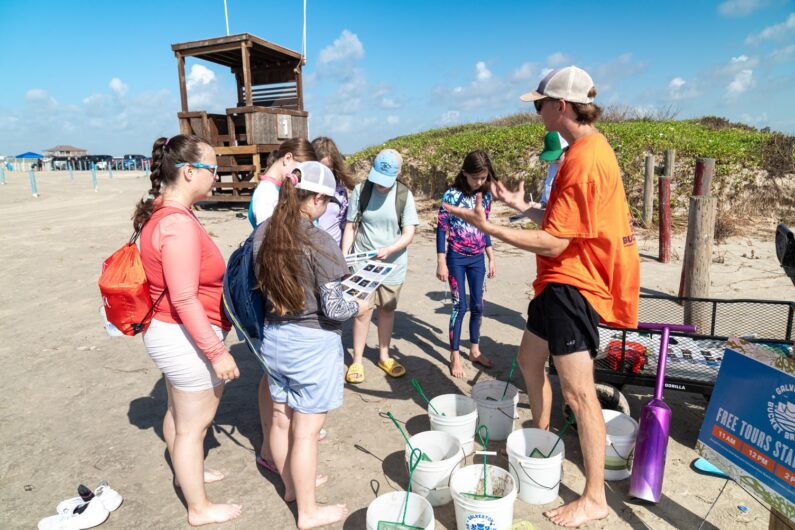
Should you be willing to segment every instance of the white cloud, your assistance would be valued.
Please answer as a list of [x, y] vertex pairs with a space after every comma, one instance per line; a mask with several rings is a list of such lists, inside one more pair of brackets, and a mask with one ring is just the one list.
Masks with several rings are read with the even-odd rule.
[[446, 124], [447, 125], [455, 123], [459, 120], [460, 112], [456, 110], [451, 110], [444, 112], [441, 116], [440, 120], [442, 124]]
[[485, 81], [491, 78], [492, 74], [483, 61], [479, 61], [476, 65], [476, 79], [479, 81]]
[[698, 95], [698, 91], [689, 83], [681, 77], [675, 77], [668, 83], [667, 99], [672, 100], [679, 100], [691, 98]]
[[193, 110], [202, 110], [221, 111], [226, 105], [223, 104], [224, 101], [234, 101], [237, 97], [228, 92], [223, 94], [214, 71], [201, 64], [193, 64], [186, 78], [186, 87], [188, 94], [189, 107]]
[[561, 52], [557, 52], [552, 54], [547, 57], [547, 64], [552, 67], [558, 67], [563, 65], [567, 65], [572, 63], [571, 57]]
[[616, 85], [619, 81], [636, 76], [644, 72], [647, 66], [647, 61], [642, 60], [634, 61], [631, 53], [625, 53], [610, 61], [597, 65], [587, 70], [592, 77], [599, 93], [603, 93]]
[[777, 39], [784, 37], [794, 29], [795, 29], [795, 13], [791, 13], [784, 22], [764, 28], [762, 31], [755, 35], [750, 35], [745, 39], [745, 43], [749, 45], [754, 45], [766, 40]]
[[211, 84], [216, 80], [216, 76], [214, 72], [201, 64], [193, 64], [191, 68], [186, 80], [186, 87], [188, 92], [201, 86], [206, 86]]
[[118, 96], [124, 96], [128, 91], [128, 86], [124, 83], [123, 83], [121, 79], [115, 77], [110, 81], [109, 86], [114, 93]]
[[386, 120], [389, 125], [395, 125], [399, 123], [400, 121], [400, 117], [398, 116], [392, 115], [388, 115]]
[[741, 17], [746, 16], [763, 7], [768, 3], [766, 0], [728, 0], [718, 5], [718, 11], [721, 15], [731, 17]]
[[25, 95], [25, 100], [29, 103], [39, 108], [51, 109], [57, 107], [57, 102], [45, 89], [34, 88], [27, 91]]
[[[58, 101], [45, 90], [37, 88], [29, 90], [24, 97], [28, 104], [15, 112], [5, 113], [0, 108], [0, 145], [4, 145], [8, 151], [17, 152], [34, 149], [41, 149], [59, 144], [71, 144], [86, 148], [92, 153], [119, 155], [132, 152], [147, 152], [155, 137], [175, 134], [178, 130], [177, 111], [178, 103], [168, 90], [140, 93], [128, 98], [115, 97], [108, 86], [105, 92], [90, 93], [77, 99], [75, 103]], [[30, 145], [31, 138], [35, 140], [35, 145]]]
[[795, 56], [795, 44], [791, 44], [783, 48], [774, 50], [768, 57], [771, 61], [779, 63], [783, 63], [791, 61]]
[[753, 115], [749, 113], [744, 113], [740, 115], [740, 121], [741, 121], [747, 124], [756, 126], [761, 125], [766, 125], [769, 121], [768, 115], [765, 111], [757, 115]]
[[540, 73], [540, 79], [542, 79], [545, 77], [555, 69], [551, 68], [547, 67], [548, 68], [543, 68]]
[[401, 107], [401, 103], [392, 98], [388, 97], [381, 98], [379, 106], [383, 109], [397, 109]]
[[753, 70], [749, 69], [745, 69], [738, 72], [726, 88], [726, 94], [727, 98], [734, 98], [744, 93], [755, 84], [753, 78]]
[[344, 29], [338, 38], [336, 38], [333, 43], [320, 50], [317, 61], [319, 67], [333, 63], [340, 63], [345, 65], [358, 62], [364, 55], [364, 47], [356, 34]]
[[529, 81], [533, 81], [537, 79], [538, 72], [537, 67], [534, 63], [526, 62], [528, 63], [524, 63], [512, 72], [511, 76], [511, 80], [518, 82]]

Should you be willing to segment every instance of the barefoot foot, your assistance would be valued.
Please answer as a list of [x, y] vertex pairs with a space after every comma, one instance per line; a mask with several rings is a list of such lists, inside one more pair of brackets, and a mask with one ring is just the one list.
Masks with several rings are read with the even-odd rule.
[[[221, 472], [216, 470], [204, 470], [204, 483], [207, 484], [220, 481], [224, 479], [225, 475]], [[174, 486], [177, 488], [181, 488], [179, 481], [174, 477]]]
[[214, 523], [223, 523], [237, 518], [240, 514], [242, 510], [242, 506], [237, 504], [208, 504], [205, 508], [193, 511], [189, 509], [188, 518], [189, 525], [197, 526]]
[[221, 472], [217, 470], [206, 469], [204, 472], [204, 480], [205, 484], [209, 484], [215, 482], [222, 481], [226, 476]]
[[[287, 502], [295, 502], [296, 498], [294, 491], [286, 489], [283, 499]], [[317, 474], [315, 486], [319, 487], [324, 484], [328, 481], [328, 476], [320, 474]]]
[[465, 373], [461, 361], [460, 354], [457, 352], [452, 352], [450, 359], [450, 372], [452, 376], [457, 378], [461, 378], [465, 377]]
[[318, 506], [313, 514], [308, 514], [299, 512], [297, 525], [300, 530], [305, 530], [331, 524], [342, 520], [346, 518], [348, 514], [348, 510], [345, 504], [339, 504], [328, 506]]
[[605, 501], [599, 503], [591, 500], [585, 497], [580, 498], [558, 508], [544, 513], [545, 516], [552, 522], [557, 525], [570, 528], [576, 528], [591, 521], [602, 519], [608, 517], [608, 509]]

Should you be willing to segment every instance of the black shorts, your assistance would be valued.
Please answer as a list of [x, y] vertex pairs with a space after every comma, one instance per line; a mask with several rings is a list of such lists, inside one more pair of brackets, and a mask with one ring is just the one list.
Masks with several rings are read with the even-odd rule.
[[529, 303], [526, 329], [546, 341], [551, 355], [564, 355], [581, 351], [589, 351], [592, 358], [597, 356], [599, 341], [598, 326], [599, 315], [577, 289], [568, 285], [552, 283], [546, 285], [540, 294]]

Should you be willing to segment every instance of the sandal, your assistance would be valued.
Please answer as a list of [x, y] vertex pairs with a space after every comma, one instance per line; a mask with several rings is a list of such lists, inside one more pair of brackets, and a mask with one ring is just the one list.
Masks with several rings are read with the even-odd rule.
[[352, 363], [348, 368], [345, 378], [346, 382], [353, 384], [358, 384], [363, 383], [365, 379], [363, 365], [359, 363]]
[[261, 457], [262, 456], [257, 456], [256, 460], [256, 464], [261, 467], [268, 471], [277, 475], [280, 475], [273, 461], [271, 460], [267, 460]]
[[380, 368], [390, 376], [396, 378], [402, 377], [406, 372], [405, 368], [393, 358], [389, 358], [385, 361], [378, 361], [378, 367]]

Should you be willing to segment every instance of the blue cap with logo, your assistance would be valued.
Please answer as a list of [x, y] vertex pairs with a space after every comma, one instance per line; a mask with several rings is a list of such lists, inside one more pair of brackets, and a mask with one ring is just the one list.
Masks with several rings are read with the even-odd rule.
[[403, 161], [400, 153], [393, 149], [385, 149], [378, 154], [375, 159], [371, 170], [368, 176], [368, 180], [374, 183], [388, 188], [393, 186], [401, 170]]

